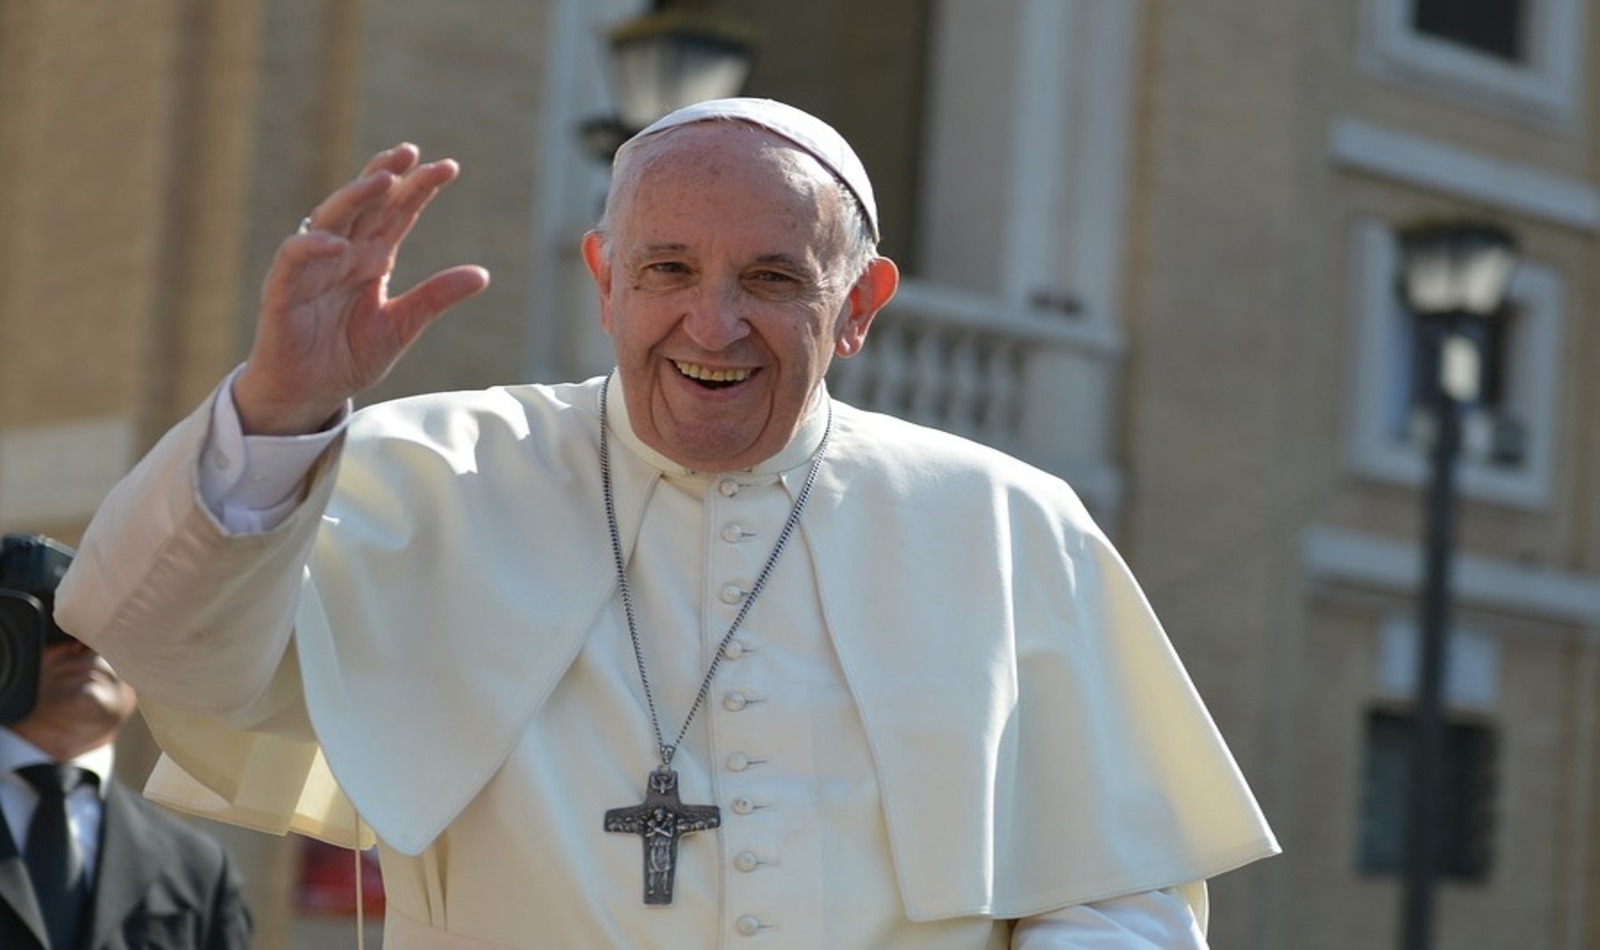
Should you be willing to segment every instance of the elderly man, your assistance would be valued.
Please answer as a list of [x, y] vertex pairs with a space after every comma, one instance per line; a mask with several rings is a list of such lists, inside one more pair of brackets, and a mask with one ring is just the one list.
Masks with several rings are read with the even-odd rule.
[[399, 243], [457, 167], [397, 146], [321, 204], [275, 258], [248, 360], [113, 493], [89, 531], [58, 608], [59, 619], [137, 681], [168, 757], [151, 784], [159, 798], [244, 824], [380, 846], [389, 901], [384, 937], [390, 947], [795, 947], [926, 948], [1203, 946], [1205, 879], [1276, 851], [1276, 843], [1127, 569], [1061, 481], [971, 443], [833, 402], [822, 383], [831, 358], [855, 354], [898, 283], [895, 265], [876, 254], [877, 220], [870, 182], [852, 149], [821, 120], [770, 100], [705, 102], [664, 118], [621, 149], [603, 221], [582, 243], [618, 368], [603, 380], [415, 397], [347, 415], [350, 399], [379, 380], [429, 322], [488, 283], [481, 268], [451, 268], [392, 298], [386, 286]]

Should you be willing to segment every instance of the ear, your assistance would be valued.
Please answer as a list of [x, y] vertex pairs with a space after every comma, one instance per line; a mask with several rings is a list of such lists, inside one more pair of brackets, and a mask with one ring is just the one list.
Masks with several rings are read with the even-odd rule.
[[851, 357], [861, 350], [874, 317], [892, 298], [898, 287], [898, 268], [889, 258], [874, 257], [848, 295], [844, 314], [836, 334], [835, 355], [842, 358]]
[[604, 242], [602, 236], [596, 230], [589, 230], [584, 236], [582, 242], [582, 255], [588, 269], [596, 283], [599, 296], [601, 326], [608, 333], [612, 333], [611, 300], [611, 263], [603, 248]]

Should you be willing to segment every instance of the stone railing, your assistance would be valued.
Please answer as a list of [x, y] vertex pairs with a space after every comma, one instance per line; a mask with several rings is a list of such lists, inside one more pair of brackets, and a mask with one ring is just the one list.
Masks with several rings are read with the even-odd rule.
[[829, 375], [830, 392], [848, 403], [961, 435], [1005, 451], [1072, 481], [1093, 509], [1114, 509], [1121, 484], [1111, 460], [1111, 433], [1117, 367], [1124, 343], [1112, 329], [1082, 315], [1054, 310], [1008, 310], [994, 299], [907, 280], [891, 305], [875, 319], [867, 345], [855, 358], [835, 361]]

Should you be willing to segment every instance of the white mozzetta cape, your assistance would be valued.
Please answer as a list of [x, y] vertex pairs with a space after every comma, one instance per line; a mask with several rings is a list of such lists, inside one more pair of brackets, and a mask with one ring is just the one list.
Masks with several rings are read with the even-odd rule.
[[[305, 505], [268, 534], [230, 538], [197, 498], [197, 472], [211, 406], [177, 426], [107, 499], [58, 594], [58, 621], [121, 667], [172, 671], [140, 682], [147, 717], [167, 753], [149, 791], [166, 802], [267, 831], [294, 830], [353, 845], [364, 824], [400, 852], [419, 854], [485, 786], [580, 649], [615, 587], [598, 486], [599, 380], [556, 387], [527, 386], [413, 398], [356, 413], [340, 448], [313, 473]], [[1058, 479], [968, 441], [836, 403], [833, 440], [797, 537], [812, 562], [830, 637], [869, 735], [907, 914], [913, 921], [972, 915], [1012, 918], [1136, 891], [1200, 881], [1278, 850], [1243, 779], [1132, 576], [1068, 487]], [[631, 548], [655, 471], [628, 452], [613, 452], [616, 500], [625, 551]], [[295, 725], [300, 690], [315, 738]]]

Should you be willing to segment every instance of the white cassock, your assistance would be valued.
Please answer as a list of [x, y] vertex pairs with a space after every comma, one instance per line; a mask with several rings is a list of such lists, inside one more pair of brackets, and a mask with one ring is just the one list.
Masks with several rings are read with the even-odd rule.
[[[1204, 917], [1201, 881], [1278, 850], [1255, 802], [1135, 582], [1070, 490], [1056, 478], [961, 439], [832, 403], [832, 437], [799, 528], [722, 659], [713, 687], [674, 760], [684, 802], [720, 805], [722, 827], [681, 838], [672, 906], [642, 907], [645, 850], [639, 836], [604, 832], [604, 811], [641, 802], [657, 747], [616, 587], [598, 461], [600, 381], [416, 397], [358, 412], [286, 521], [266, 533], [232, 536], [198, 498], [212, 406], [179, 425], [106, 500], [57, 595], [57, 618], [140, 687], [145, 712], [166, 754], [147, 791], [170, 804], [267, 831], [295, 830], [347, 845], [376, 839], [383, 853], [389, 947], [1007, 947], [1013, 919], [1120, 898], [1175, 901], [1178, 886]], [[828, 420], [824, 398], [785, 451], [752, 471], [713, 476], [685, 471], [637, 442], [613, 381], [610, 439], [616, 504], [651, 688], [668, 742], [677, 734], [705, 671], [782, 527]]]

